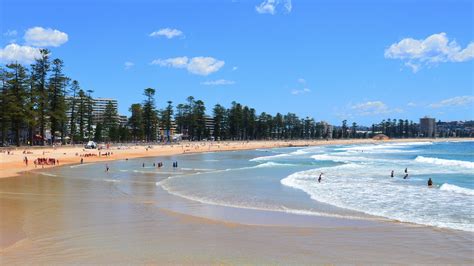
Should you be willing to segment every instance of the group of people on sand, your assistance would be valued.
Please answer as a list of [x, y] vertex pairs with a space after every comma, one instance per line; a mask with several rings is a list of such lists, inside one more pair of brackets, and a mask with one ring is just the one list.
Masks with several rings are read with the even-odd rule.
[[90, 153], [86, 153], [88, 154], [83, 154], [79, 156], [81, 157], [96, 157], [97, 155], [98, 154]]
[[110, 156], [114, 154], [112, 152], [108, 152], [102, 153], [99, 151], [99, 157], [104, 156], [109, 157]]
[[[46, 165], [50, 165], [54, 166], [55, 165], [59, 165], [59, 160], [58, 160], [54, 158], [37, 158], [34, 162], [35, 167], [37, 167], [39, 165], [43, 166]], [[28, 160], [26, 156], [24, 160], [24, 161], [27, 166], [28, 164]]]

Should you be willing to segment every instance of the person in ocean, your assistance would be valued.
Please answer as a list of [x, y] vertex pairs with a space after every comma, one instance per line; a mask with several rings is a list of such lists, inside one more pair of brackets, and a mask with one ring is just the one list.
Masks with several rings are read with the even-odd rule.
[[428, 185], [428, 187], [432, 187], [433, 185], [432, 179], [430, 177], [427, 183]]
[[392, 170], [391, 173], [391, 178], [395, 177], [394, 176], [394, 170]]
[[106, 172], [109, 172], [109, 167], [107, 163], [106, 166]]
[[318, 183], [321, 183], [323, 173], [320, 173], [318, 180]]
[[404, 174], [408, 174], [408, 169], [406, 167], [404, 172], [406, 173]]
[[145, 163], [143, 163], [142, 165], [143, 169], [145, 167]]
[[408, 177], [408, 173], [406, 173], [404, 177], [403, 178], [403, 179], [407, 179]]

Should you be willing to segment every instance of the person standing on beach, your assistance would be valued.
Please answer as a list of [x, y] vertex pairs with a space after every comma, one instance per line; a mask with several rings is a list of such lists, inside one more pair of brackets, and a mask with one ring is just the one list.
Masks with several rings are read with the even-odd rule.
[[81, 158], [80, 163], [81, 164], [83, 164], [83, 160], [85, 159]]

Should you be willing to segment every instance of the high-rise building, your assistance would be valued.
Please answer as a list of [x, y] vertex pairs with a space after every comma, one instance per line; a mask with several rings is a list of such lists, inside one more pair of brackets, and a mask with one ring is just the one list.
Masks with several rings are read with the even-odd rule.
[[420, 118], [420, 134], [424, 137], [432, 138], [436, 137], [436, 123], [435, 118], [425, 117], [424, 118]]
[[[105, 112], [107, 104], [111, 102], [115, 110], [118, 110], [118, 103], [116, 99], [106, 98], [96, 98], [94, 99], [93, 100], [93, 107], [92, 111], [93, 119], [93, 123], [96, 124], [103, 121], [103, 116]], [[119, 119], [121, 118], [117, 117], [117, 121], [121, 120]]]

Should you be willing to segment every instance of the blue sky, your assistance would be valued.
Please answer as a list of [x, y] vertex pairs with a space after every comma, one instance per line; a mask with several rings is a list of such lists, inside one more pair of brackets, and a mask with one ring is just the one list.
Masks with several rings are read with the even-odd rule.
[[157, 89], [157, 104], [163, 108], [168, 100], [181, 104], [188, 95], [205, 101], [210, 114], [213, 104], [220, 103], [227, 106], [234, 100], [271, 114], [292, 112], [337, 124], [343, 119], [368, 125], [384, 118], [405, 118], [415, 120], [426, 114], [442, 120], [461, 120], [474, 119], [473, 61], [474, 57], [473, 17], [474, 5], [472, 1], [411, 1], [271, 0], [241, 1], [234, 0], [208, 1], [130, 1], [93, 0], [49, 1], [0, 0], [1, 64], [15, 59], [26, 63], [34, 58], [38, 47], [46, 47], [52, 51], [53, 56], [64, 59], [66, 75], [79, 81], [83, 89], [92, 89], [97, 97], [113, 97], [119, 99], [119, 112], [127, 115], [130, 104], [143, 101], [143, 89], [150, 87]]

